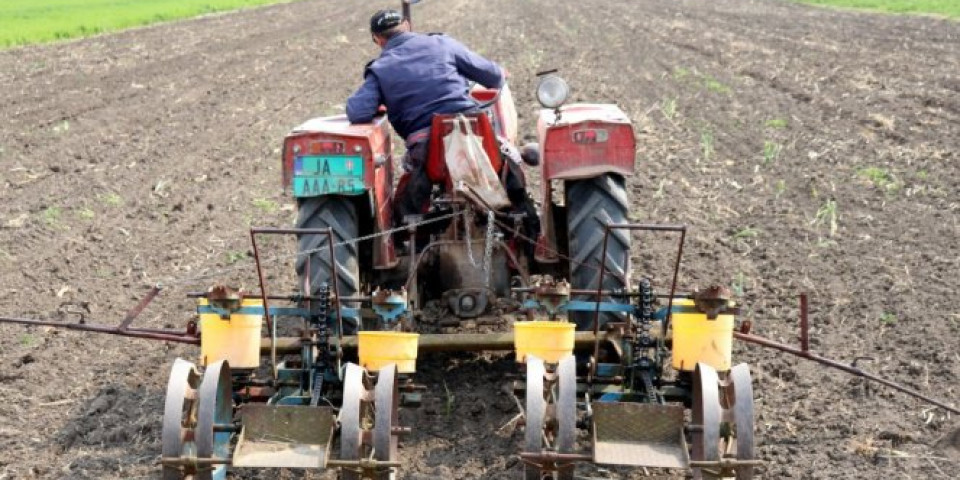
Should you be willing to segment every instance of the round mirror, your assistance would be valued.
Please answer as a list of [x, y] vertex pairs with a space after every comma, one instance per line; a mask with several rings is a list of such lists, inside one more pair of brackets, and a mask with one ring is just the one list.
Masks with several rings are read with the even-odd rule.
[[542, 78], [539, 83], [537, 89], [537, 98], [541, 105], [546, 108], [558, 108], [567, 100], [569, 93], [569, 88], [567, 84], [561, 77], [554, 75], [549, 75]]

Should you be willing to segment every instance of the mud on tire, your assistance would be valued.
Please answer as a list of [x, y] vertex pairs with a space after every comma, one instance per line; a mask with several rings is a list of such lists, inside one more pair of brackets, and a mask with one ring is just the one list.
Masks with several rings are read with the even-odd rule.
[[[605, 224], [627, 223], [628, 200], [622, 175], [606, 174], [597, 177], [567, 182], [565, 188], [570, 264], [570, 282], [573, 289], [596, 289], [599, 277]], [[630, 248], [631, 238], [629, 230], [612, 230], [609, 235], [605, 262], [606, 274], [603, 283], [603, 290], [623, 289], [628, 287], [627, 280], [630, 270]], [[594, 312], [570, 312], [570, 320], [576, 323], [578, 330], [593, 329]], [[599, 318], [601, 326], [609, 321], [619, 321], [622, 314], [601, 312]], [[579, 297], [578, 300], [594, 301], [593, 297]], [[608, 296], [600, 301], [611, 301]]]
[[[349, 198], [338, 196], [323, 196], [300, 199], [296, 228], [331, 228], [333, 233], [332, 240], [335, 246], [334, 251], [336, 267], [330, 265], [328, 246], [324, 235], [299, 235], [298, 254], [296, 265], [299, 284], [305, 295], [314, 295], [323, 283], [328, 283], [333, 290], [332, 272], [337, 272], [337, 285], [340, 296], [356, 296], [360, 290], [360, 280], [358, 250], [357, 243], [345, 243], [345, 241], [357, 238], [359, 232], [358, 216], [355, 204]], [[349, 333], [356, 329], [356, 320], [344, 317], [344, 329]], [[357, 308], [357, 305], [345, 303], [345, 307]], [[307, 284], [308, 266], [310, 292], [306, 288]]]

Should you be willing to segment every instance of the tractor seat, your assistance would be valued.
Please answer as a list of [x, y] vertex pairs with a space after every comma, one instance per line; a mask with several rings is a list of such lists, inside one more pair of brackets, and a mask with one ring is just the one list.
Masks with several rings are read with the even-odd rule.
[[[452, 131], [454, 122], [458, 114], [438, 114], [433, 117], [426, 169], [428, 177], [431, 182], [449, 185], [450, 180], [445, 159], [444, 137]], [[473, 133], [481, 138], [484, 149], [491, 162], [495, 172], [500, 172], [502, 163], [495, 133], [487, 115], [482, 113], [462, 114], [467, 117]]]

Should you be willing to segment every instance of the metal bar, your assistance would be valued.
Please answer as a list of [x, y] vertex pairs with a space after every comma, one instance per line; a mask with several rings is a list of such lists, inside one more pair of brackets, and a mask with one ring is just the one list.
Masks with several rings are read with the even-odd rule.
[[736, 339], [785, 352], [832, 367], [851, 374], [879, 383], [926, 402], [935, 405], [955, 414], [960, 414], [960, 409], [948, 405], [941, 401], [932, 398], [921, 393], [880, 377], [876, 375], [853, 366], [844, 364], [828, 358], [822, 357], [817, 354], [754, 335], [735, 332], [733, 334]]
[[402, 463], [398, 461], [382, 461], [364, 458], [359, 460], [347, 460], [331, 459], [327, 460], [326, 464], [328, 467], [367, 468], [376, 468], [381, 467], [398, 468], [402, 467]]
[[106, 326], [108, 325], [70, 323], [22, 318], [6, 317], [0, 317], [0, 323], [8, 323], [38, 326], [45, 326], [82, 331], [86, 331], [130, 337], [199, 345], [200, 341], [198, 337], [179, 331], [171, 330], [167, 334], [160, 330], [148, 330], [132, 329], [122, 330], [116, 326]]
[[[124, 331], [129, 332], [145, 333], [166, 334], [170, 334], [171, 330], [167, 329], [153, 328], [142, 328], [136, 327], [138, 328], [128, 328]], [[189, 334], [185, 331], [177, 333]]]
[[691, 468], [733, 468], [739, 466], [759, 466], [764, 464], [763, 460], [749, 460], [745, 459], [741, 460], [735, 459], [723, 459], [716, 461], [705, 461], [691, 460], [688, 465]]
[[808, 309], [808, 301], [806, 293], [800, 293], [800, 328], [801, 330], [800, 335], [801, 349], [804, 353], [809, 352], [809, 332]]
[[259, 234], [278, 235], [301, 234], [321, 234], [326, 233], [331, 229], [327, 228], [284, 228], [262, 227], [251, 227], [251, 233]]
[[[409, 298], [414, 298], [412, 308], [416, 309], [420, 309], [418, 278], [418, 271], [420, 260], [423, 258], [417, 254], [417, 243], [416, 239], [417, 235], [416, 227], [416, 223], [412, 222], [408, 225], [408, 234], [410, 251], [417, 260], [408, 273], [408, 277], [405, 283], [405, 290], [409, 293]], [[456, 227], [456, 220], [451, 223]], [[429, 244], [425, 249], [429, 248]]]
[[261, 291], [261, 299], [263, 300], [264, 308], [264, 314], [268, 331], [272, 331], [272, 320], [269, 313], [269, 307], [267, 303], [268, 296], [264, 286], [265, 283], [261, 264], [259, 254], [258, 246], [256, 240], [257, 229], [251, 227], [250, 233], [253, 251], [256, 267], [259, 282]]
[[[514, 349], [514, 337], [512, 332], [505, 333], [467, 334], [419, 334], [418, 347], [418, 352], [482, 351], [508, 351]], [[299, 337], [279, 337], [276, 342], [277, 350], [279, 354], [295, 354], [300, 352], [303, 340]], [[593, 345], [595, 338], [591, 332], [587, 331], [575, 332], [575, 349], [584, 350]], [[344, 336], [341, 344], [343, 348], [349, 350], [356, 349], [358, 344], [356, 335]], [[261, 338], [261, 354], [270, 353], [271, 343], [269, 338]], [[603, 331], [600, 335], [600, 341], [607, 341], [613, 338]]]
[[[295, 294], [287, 295], [279, 295], [271, 294], [266, 297], [271, 300], [284, 300], [292, 302], [303, 301], [319, 300], [322, 298], [308, 295], [299, 295]], [[345, 302], [360, 302], [369, 301], [371, 297], [369, 296], [352, 296], [348, 297], [343, 297], [341, 300]], [[185, 297], [192, 298], [206, 298], [208, 294], [207, 292], [188, 292]], [[263, 297], [262, 293], [246, 292], [241, 292], [242, 296], [262, 298]]]
[[[597, 288], [595, 294], [598, 301], [594, 317], [594, 336], [598, 337], [600, 304], [599, 300], [602, 296], [603, 277], [606, 272], [606, 258], [609, 233], [613, 230], [620, 229], [627, 230], [677, 232], [681, 234], [668, 301], [667, 317], [662, 324], [662, 337], [666, 338], [669, 325], [672, 315], [673, 300], [675, 295], [679, 269], [687, 227], [680, 224], [626, 224], [608, 224], [604, 226], [604, 233], [600, 261], [601, 262]], [[594, 360], [599, 356], [599, 341], [596, 341], [594, 347]], [[592, 363], [590, 379], [596, 375], [596, 360]]]
[[622, 224], [609, 224], [607, 228], [614, 229], [627, 229], [631, 230], [654, 231], [685, 232], [687, 228], [687, 226], [683, 224], [653, 224], [626, 223]]
[[159, 293], [162, 287], [158, 284], [153, 286], [144, 298], [133, 308], [126, 314], [124, 318], [118, 326], [119, 330], [127, 330], [128, 327], [137, 316], [139, 316], [146, 307]]
[[403, 19], [407, 21], [409, 25], [410, 31], [413, 31], [411, 11], [411, 0], [402, 0], [402, 13]]
[[519, 455], [521, 459], [534, 462], [542, 461], [549, 462], [562, 462], [593, 461], [593, 455], [587, 454], [559, 453], [547, 451], [537, 453], [531, 452], [521, 452]]
[[[609, 290], [602, 290], [601, 292], [604, 296], [627, 297], [639, 297], [644, 294], [640, 292], [621, 292]], [[592, 296], [596, 295], [596, 289], [575, 289], [571, 288], [568, 292], [572, 295], [587, 295]], [[516, 293], [532, 293], [536, 291], [536, 287], [515, 287], [510, 290]], [[678, 292], [673, 296], [676, 298], [687, 298], [692, 299], [694, 295], [690, 292]], [[671, 296], [669, 293], [654, 293], [654, 296], [660, 298], [667, 298]]]
[[[270, 333], [271, 338], [276, 338], [276, 329], [271, 317], [267, 298], [268, 294], [266, 290], [262, 266], [260, 260], [258, 246], [256, 240], [257, 230], [251, 227], [250, 233], [257, 273], [259, 283], [261, 292], [261, 299], [263, 303], [264, 311], [264, 316], [266, 323], [267, 329]], [[272, 376], [275, 381], [278, 377], [278, 371], [276, 351], [275, 346], [271, 352], [271, 366]]]
[[213, 424], [213, 432], [227, 432], [238, 433], [242, 430], [242, 426], [235, 424]]
[[[255, 238], [257, 234], [280, 235], [322, 234], [326, 236], [330, 260], [331, 269], [332, 285], [335, 296], [335, 307], [338, 329], [338, 339], [342, 340], [343, 334], [343, 326], [342, 315], [340, 310], [341, 302], [339, 295], [338, 276], [336, 271], [337, 265], [333, 247], [334, 240], [332, 228], [283, 228], [261, 227], [252, 227], [250, 231], [254, 250], [254, 256], [256, 261], [261, 293], [260, 297], [263, 301], [268, 329], [271, 333], [271, 337], [276, 338], [275, 326], [270, 317], [268, 303], [269, 296], [266, 289]], [[274, 365], [274, 375], [276, 378], [276, 352], [271, 352], [271, 358]]]
[[187, 457], [163, 457], [160, 461], [161, 465], [182, 466], [200, 466], [223, 465], [223, 464], [230, 465], [233, 459], [228, 458], [219, 458], [213, 457], [209, 458]]
[[[417, 277], [420, 265], [427, 252], [434, 248], [438, 248], [447, 245], [454, 245], [464, 243], [463, 241], [457, 240], [437, 240], [427, 244], [419, 254], [419, 255], [414, 252], [415, 259], [411, 266], [410, 272], [405, 283], [404, 287], [409, 293], [413, 287]], [[452, 223], [456, 226], [456, 221]]]
[[667, 315], [662, 325], [662, 337], [666, 338], [667, 334], [672, 318], [672, 309], [674, 297], [678, 280], [678, 276], [685, 240], [686, 230], [686, 226], [681, 226], [680, 231], [681, 236], [678, 248], [677, 255], [675, 262], [673, 278], [669, 297], [668, 298], [668, 306]]
[[521, 281], [523, 285], [530, 285], [530, 278], [526, 268], [521, 264], [516, 256], [506, 244], [501, 240], [497, 240], [497, 244], [508, 258], [516, 267], [520, 275]]
[[596, 377], [596, 371], [599, 360], [599, 347], [600, 343], [598, 339], [599, 329], [601, 295], [603, 284], [603, 280], [606, 269], [606, 260], [608, 239], [611, 228], [609, 224], [604, 227], [604, 233], [602, 243], [602, 253], [600, 257], [600, 271], [598, 277], [598, 284], [596, 290], [596, 306], [594, 311], [593, 332], [595, 339], [593, 353], [593, 357], [590, 363], [591, 369], [588, 384], [592, 384], [592, 379]]

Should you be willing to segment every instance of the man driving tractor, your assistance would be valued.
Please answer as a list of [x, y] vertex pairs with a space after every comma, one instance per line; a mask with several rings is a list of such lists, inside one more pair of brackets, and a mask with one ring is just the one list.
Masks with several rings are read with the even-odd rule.
[[478, 104], [468, 95], [468, 82], [472, 81], [489, 88], [501, 88], [505, 81], [505, 72], [497, 64], [478, 55], [451, 37], [440, 34], [420, 34], [411, 32], [409, 23], [397, 10], [380, 10], [370, 18], [370, 28], [373, 40], [382, 50], [380, 57], [367, 64], [364, 73], [364, 84], [347, 99], [346, 112], [350, 123], [368, 123], [378, 113], [381, 105], [385, 106], [389, 120], [397, 133], [405, 139], [407, 151], [403, 164], [404, 172], [397, 187], [394, 202], [394, 223], [399, 224], [408, 215], [423, 214], [427, 208], [432, 186], [425, 170], [430, 134], [430, 127], [434, 114], [478, 113]]

